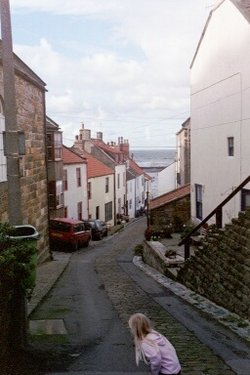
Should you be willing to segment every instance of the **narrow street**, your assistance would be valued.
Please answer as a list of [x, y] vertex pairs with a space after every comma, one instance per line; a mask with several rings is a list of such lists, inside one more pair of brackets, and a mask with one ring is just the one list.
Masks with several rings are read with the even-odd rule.
[[40, 354], [34, 357], [41, 374], [51, 375], [62, 374], [70, 374], [74, 375], [83, 374], [145, 374], [149, 373], [147, 366], [141, 364], [138, 368], [135, 364], [133, 345], [127, 323], [128, 319], [132, 313], [140, 311], [149, 316], [153, 322], [156, 329], [165, 334], [175, 346], [182, 365], [182, 374], [197, 375], [207, 374], [212, 375], [236, 374], [247, 375], [247, 363], [249, 365], [249, 347], [232, 333], [211, 320], [207, 320], [205, 316], [193, 307], [186, 304], [168, 290], [157, 283], [132, 264], [134, 246], [142, 241], [145, 227], [145, 217], [137, 222], [126, 227], [124, 231], [101, 242], [96, 242], [87, 249], [83, 249], [73, 254], [69, 266], [43, 303], [31, 316], [31, 320], [54, 320], [63, 322], [66, 330], [64, 334], [54, 335], [32, 336], [31, 341], [33, 346]]

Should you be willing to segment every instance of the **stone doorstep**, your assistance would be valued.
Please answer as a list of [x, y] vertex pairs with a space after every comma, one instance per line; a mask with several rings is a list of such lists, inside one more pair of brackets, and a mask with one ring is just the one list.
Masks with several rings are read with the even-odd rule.
[[175, 267], [173, 266], [179, 267], [177, 266], [184, 263], [184, 258], [182, 256], [178, 255], [177, 254], [174, 258], [170, 257], [165, 257], [165, 264], [169, 267]]

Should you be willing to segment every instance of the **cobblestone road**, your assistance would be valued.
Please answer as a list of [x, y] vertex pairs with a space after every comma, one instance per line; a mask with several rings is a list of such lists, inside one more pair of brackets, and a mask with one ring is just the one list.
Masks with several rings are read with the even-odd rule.
[[222, 360], [213, 353], [213, 351], [199, 341], [196, 337], [155, 302], [142, 290], [138, 287], [132, 279], [121, 268], [117, 259], [129, 251], [134, 238], [134, 245], [141, 241], [138, 235], [138, 229], [140, 229], [139, 224], [132, 227], [128, 236], [126, 232], [120, 235], [116, 245], [111, 245], [109, 250], [105, 252], [105, 256], [99, 257], [96, 261], [96, 268], [98, 273], [102, 280], [109, 297], [118, 313], [122, 322], [127, 326], [127, 322], [131, 314], [139, 311], [144, 313], [150, 317], [154, 323], [155, 328], [167, 336], [176, 348], [179, 357], [182, 365], [182, 373], [188, 375], [230, 375], [235, 374]]

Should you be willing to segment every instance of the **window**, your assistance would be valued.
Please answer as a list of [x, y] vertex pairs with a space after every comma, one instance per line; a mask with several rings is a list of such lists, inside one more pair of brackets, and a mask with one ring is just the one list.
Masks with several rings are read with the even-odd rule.
[[99, 219], [99, 210], [100, 212], [99, 206], [96, 206], [96, 219]]
[[250, 208], [250, 190], [248, 189], [242, 189], [241, 192], [241, 210], [244, 211], [248, 208]]
[[123, 172], [123, 187], [127, 186], [126, 185], [126, 174], [127, 173]]
[[60, 207], [63, 206], [63, 181], [50, 181], [49, 184], [49, 206], [51, 209], [55, 209]]
[[119, 190], [120, 188], [120, 174], [118, 174], [117, 177], [117, 186]]
[[63, 183], [64, 191], [67, 191], [68, 189], [68, 174], [66, 169], [64, 169], [63, 172]]
[[48, 160], [51, 161], [61, 160], [62, 158], [62, 133], [60, 132], [54, 132], [52, 133], [47, 133], [47, 146]]
[[132, 199], [130, 199], [129, 202], [129, 208], [131, 211], [132, 207]]
[[234, 156], [234, 137], [229, 137], [227, 138], [228, 140], [228, 156]]
[[77, 187], [81, 187], [81, 169], [80, 168], [76, 168], [76, 173]]
[[78, 220], [82, 220], [82, 202], [78, 202], [77, 205]]
[[195, 193], [196, 209], [196, 217], [201, 220], [202, 220], [202, 185], [196, 184], [195, 185]]
[[121, 198], [118, 198], [118, 212], [120, 215], [121, 211]]
[[105, 180], [105, 193], [108, 193], [109, 191], [109, 177], [106, 177]]
[[111, 201], [105, 204], [105, 222], [110, 221], [108, 220], [112, 220], [112, 201]]
[[[4, 133], [5, 129], [5, 121], [4, 116], [0, 113], [0, 182], [7, 181], [7, 162], [6, 158], [4, 154], [3, 131]], [[2, 111], [2, 107], [0, 104], [0, 111], [1, 113]], [[1, 105], [1, 101], [0, 103]]]
[[141, 179], [141, 183], [143, 187], [144, 185], [144, 176], [142, 174]]
[[88, 199], [91, 199], [92, 197], [92, 193], [91, 189], [92, 191], [91, 182], [88, 182], [87, 189], [88, 187]]

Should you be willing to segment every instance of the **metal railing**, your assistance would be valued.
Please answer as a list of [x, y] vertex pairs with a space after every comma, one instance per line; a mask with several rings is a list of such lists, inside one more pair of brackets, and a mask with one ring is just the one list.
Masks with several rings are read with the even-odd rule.
[[222, 228], [222, 221], [223, 215], [222, 210], [223, 206], [227, 203], [249, 182], [250, 182], [250, 176], [248, 176], [245, 180], [228, 195], [219, 205], [196, 226], [177, 244], [180, 246], [184, 244], [184, 254], [185, 260], [189, 258], [190, 256], [190, 250], [191, 236], [205, 224], [212, 216], [216, 215], [216, 227], [218, 228]]

